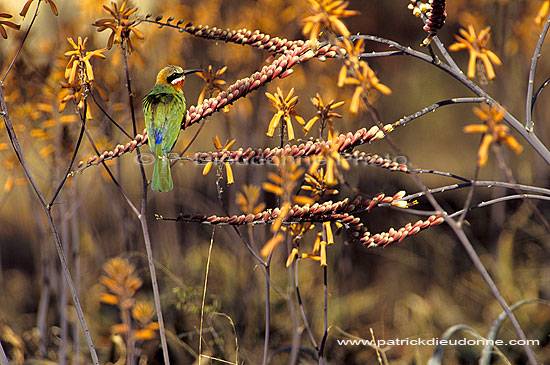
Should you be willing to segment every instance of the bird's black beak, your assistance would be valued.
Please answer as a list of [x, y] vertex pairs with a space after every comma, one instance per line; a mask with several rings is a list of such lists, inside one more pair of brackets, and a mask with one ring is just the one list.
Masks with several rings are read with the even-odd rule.
[[183, 76], [184, 76], [195, 73], [203, 71], [200, 69], [186, 69], [185, 71], [184, 69]]

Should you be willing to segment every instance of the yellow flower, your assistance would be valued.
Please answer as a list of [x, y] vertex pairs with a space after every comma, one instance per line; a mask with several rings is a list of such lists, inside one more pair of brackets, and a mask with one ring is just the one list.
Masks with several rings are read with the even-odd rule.
[[323, 266], [327, 266], [327, 259], [326, 248], [327, 242], [323, 241], [321, 241], [320, 244], [320, 265]]
[[478, 150], [478, 165], [482, 166], [486, 165], [488, 157], [488, 149], [492, 143], [504, 143], [510, 147], [514, 152], [519, 153], [521, 152], [523, 148], [515, 138], [509, 134], [509, 128], [501, 123], [501, 122], [505, 114], [505, 109], [499, 109], [496, 104], [491, 107], [484, 103], [480, 108], [474, 108], [474, 111], [477, 116], [484, 121], [484, 124], [471, 124], [464, 127], [464, 133], [483, 133], [484, 136]]
[[262, 212], [265, 208], [265, 203], [258, 204], [259, 197], [260, 191], [260, 187], [255, 185], [244, 185], [243, 190], [244, 194], [240, 192], [237, 193], [236, 199], [236, 203], [245, 214], [256, 214]]
[[111, 3], [111, 8], [105, 5], [103, 6], [105, 10], [111, 14], [112, 18], [107, 18], [101, 19], [93, 23], [92, 25], [98, 27], [98, 32], [101, 32], [105, 30], [110, 29], [112, 32], [108, 40], [108, 44], [107, 48], [110, 49], [115, 44], [121, 44], [125, 39], [127, 43], [129, 51], [133, 50], [132, 42], [130, 37], [132, 33], [139, 39], [143, 41], [144, 37], [143, 34], [135, 27], [136, 23], [136, 20], [129, 20], [129, 17], [139, 9], [127, 7], [127, 1], [123, 1], [120, 7], [113, 1]]
[[147, 325], [152, 319], [155, 313], [155, 311], [151, 303], [144, 301], [137, 301], [132, 310], [132, 315], [137, 321], [143, 325]]
[[491, 80], [496, 77], [493, 66], [493, 62], [496, 65], [501, 65], [501, 61], [495, 53], [485, 48], [485, 47], [490, 39], [490, 27], [486, 27], [476, 35], [473, 25], [468, 25], [468, 32], [464, 29], [460, 29], [459, 32], [461, 36], [455, 35], [457, 42], [450, 45], [448, 50], [457, 51], [467, 49], [469, 53], [469, 59], [467, 73], [468, 78], [474, 78], [478, 59], [480, 60], [485, 70], [487, 78]]
[[227, 66], [223, 67], [214, 73], [213, 68], [209, 64], [208, 69], [204, 69], [199, 73], [196, 74], [203, 79], [207, 83], [203, 89], [200, 94], [198, 99], [197, 104], [201, 104], [205, 97], [206, 93], [210, 92], [210, 97], [215, 96], [214, 93], [216, 91], [223, 91], [221, 86], [226, 84], [226, 81], [219, 79], [227, 70]]
[[319, 168], [310, 174], [306, 173], [304, 177], [306, 183], [300, 187], [304, 190], [311, 191], [311, 194], [314, 199], [317, 199], [325, 197], [325, 195], [333, 195], [338, 194], [338, 190], [336, 189], [329, 188], [327, 181], [325, 172], [323, 168]]
[[364, 50], [362, 38], [354, 44], [346, 38], [340, 45], [348, 56], [340, 70], [338, 80], [338, 86], [341, 87], [347, 84], [356, 86], [350, 105], [350, 113], [355, 114], [358, 112], [361, 96], [364, 91], [368, 92], [373, 88], [383, 94], [387, 95], [391, 94], [391, 89], [380, 82], [375, 73], [365, 61], [360, 60], [360, 56]]
[[93, 70], [90, 61], [93, 56], [94, 57], [105, 59], [106, 57], [101, 53], [106, 51], [108, 49], [102, 49], [91, 51], [86, 51], [86, 45], [88, 40], [87, 36], [83, 41], [79, 36], [76, 44], [73, 39], [69, 37], [67, 39], [73, 48], [73, 50], [65, 52], [64, 56], [71, 57], [65, 69], [65, 77], [68, 81], [69, 84], [73, 84], [76, 80], [76, 75], [80, 66], [84, 70], [83, 74], [85, 77], [79, 82], [83, 83], [95, 81]]
[[535, 19], [535, 23], [540, 26], [540, 25], [544, 24], [545, 20], [548, 16], [550, 5], [550, 0], [545, 0], [541, 6], [537, 15]]
[[290, 254], [287, 259], [286, 263], [286, 267], [289, 267], [294, 261], [294, 260], [298, 254], [298, 250], [297, 248], [293, 248]]
[[350, 10], [346, 10], [349, 4], [349, 1], [333, 0], [309, 0], [313, 14], [302, 19], [302, 23], [305, 23], [301, 33], [309, 37], [310, 40], [317, 40], [322, 28], [323, 27], [334, 33], [347, 37], [351, 34], [340, 18], [344, 18], [359, 14], [359, 11]]
[[277, 111], [270, 121], [267, 133], [266, 133], [269, 137], [273, 137], [275, 129], [280, 124], [281, 117], [286, 123], [289, 141], [295, 139], [294, 130], [291, 121], [291, 115], [302, 125], [306, 125], [304, 119], [298, 115], [294, 109], [298, 101], [298, 96], [293, 96], [294, 92], [294, 88], [291, 89], [285, 99], [280, 88], [277, 88], [277, 91], [274, 95], [267, 92], [265, 94]]
[[298, 179], [302, 177], [304, 169], [300, 167], [298, 162], [294, 161], [290, 158], [274, 158], [274, 161], [279, 168], [279, 174], [271, 173], [268, 174], [268, 179], [272, 182], [266, 182], [262, 184], [263, 190], [270, 192], [283, 198], [284, 202], [289, 202], [289, 209], [290, 207], [290, 200], [297, 204], [313, 204], [314, 200], [311, 198], [304, 196], [297, 196], [293, 195], [294, 191], [298, 183]]
[[265, 244], [261, 251], [261, 255], [265, 257], [269, 256], [278, 244], [282, 242], [284, 239], [284, 235], [281, 233], [277, 233], [276, 235]]
[[330, 147], [326, 145], [321, 149], [320, 153], [312, 158], [312, 163], [308, 171], [311, 176], [319, 169], [321, 162], [326, 161], [326, 172], [324, 176], [324, 182], [328, 187], [338, 184], [338, 166], [346, 170], [349, 170], [349, 164], [345, 158], [343, 158], [339, 152], [339, 148], [342, 142], [338, 142], [337, 137], [331, 141]]
[[344, 101], [336, 102], [332, 100], [325, 106], [320, 95], [317, 93], [315, 98], [312, 98], [311, 100], [313, 104], [317, 109], [317, 115], [310, 119], [303, 128], [304, 132], [307, 134], [313, 126], [317, 120], [320, 120], [321, 126], [322, 131], [327, 123], [329, 127], [328, 137], [330, 140], [334, 138], [334, 131], [333, 122], [332, 118], [342, 118], [342, 115], [332, 111], [341, 106], [345, 103]]
[[[83, 40], [79, 36], [76, 43], [72, 38], [66, 38], [73, 48], [72, 50], [65, 52], [65, 56], [70, 57], [69, 61], [65, 69], [64, 77], [67, 79], [67, 82], [60, 82], [63, 89], [71, 89], [72, 93], [65, 95], [61, 98], [59, 110], [60, 112], [64, 110], [68, 101], [74, 100], [80, 110], [84, 110], [85, 96], [89, 87], [94, 84], [95, 78], [92, 66], [90, 60], [94, 57], [103, 59], [107, 58], [102, 54], [107, 49], [100, 49], [92, 51], [86, 51], [87, 37]], [[91, 119], [90, 107], [86, 109], [86, 118]]]
[[[214, 146], [219, 152], [223, 151], [227, 151], [234, 143], [235, 139], [230, 141], [226, 141], [225, 145], [222, 145], [217, 135], [213, 140]], [[227, 180], [227, 185], [234, 184], [234, 178], [232, 168], [229, 162], [223, 162], [226, 170]], [[213, 164], [213, 161], [209, 161], [205, 166], [203, 170], [203, 175], [207, 175], [209, 172]]]
[[100, 282], [111, 292], [102, 294], [101, 300], [109, 304], [118, 304], [122, 305], [126, 303], [134, 296], [136, 292], [142, 285], [142, 280], [136, 275], [134, 266], [130, 264], [127, 260], [119, 258], [112, 258], [104, 265], [104, 269], [107, 275], [101, 277]]
[[323, 225], [323, 229], [326, 235], [326, 240], [329, 245], [334, 243], [334, 240], [332, 230], [330, 223], [331, 222], [324, 222]]
[[350, 40], [344, 37], [343, 41], [338, 42], [338, 44], [343, 50], [346, 56], [344, 63], [339, 72], [338, 81], [338, 87], [342, 87], [347, 76], [348, 70], [353, 71], [351, 70], [359, 68], [360, 57], [364, 52], [364, 40], [362, 39], [357, 40], [355, 44]]

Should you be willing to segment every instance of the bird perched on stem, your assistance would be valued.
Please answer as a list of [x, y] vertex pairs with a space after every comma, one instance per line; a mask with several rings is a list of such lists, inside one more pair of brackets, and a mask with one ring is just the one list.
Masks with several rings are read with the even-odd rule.
[[155, 157], [155, 161], [152, 179], [152, 190], [163, 192], [171, 190], [173, 186], [170, 169], [170, 162], [168, 155], [172, 149], [178, 137], [181, 126], [186, 110], [186, 101], [182, 90], [182, 86], [185, 80], [185, 75], [202, 71], [198, 69], [185, 70], [178, 66], [170, 65], [161, 70], [157, 76], [155, 85], [149, 93], [143, 98], [143, 106], [149, 146]]

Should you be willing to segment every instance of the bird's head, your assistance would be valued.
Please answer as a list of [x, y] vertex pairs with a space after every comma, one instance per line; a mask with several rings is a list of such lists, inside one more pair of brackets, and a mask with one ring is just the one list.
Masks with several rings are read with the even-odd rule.
[[193, 69], [185, 70], [179, 66], [169, 65], [160, 71], [157, 76], [156, 83], [161, 84], [169, 85], [175, 88], [179, 92], [181, 92], [181, 88], [185, 80], [185, 76], [189, 74], [194, 73], [202, 71], [198, 69]]

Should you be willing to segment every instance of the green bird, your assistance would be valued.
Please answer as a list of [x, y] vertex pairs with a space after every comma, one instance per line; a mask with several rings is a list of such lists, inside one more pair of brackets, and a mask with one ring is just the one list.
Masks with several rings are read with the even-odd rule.
[[171, 151], [178, 137], [182, 122], [185, 116], [186, 108], [186, 100], [183, 93], [182, 88], [186, 75], [201, 71], [197, 69], [185, 70], [178, 66], [170, 65], [161, 70], [157, 76], [155, 85], [149, 93], [143, 98], [143, 107], [148, 138], [148, 143], [152, 152], [155, 157], [155, 161], [152, 179], [152, 190], [163, 192], [171, 190], [173, 186], [168, 155]]

